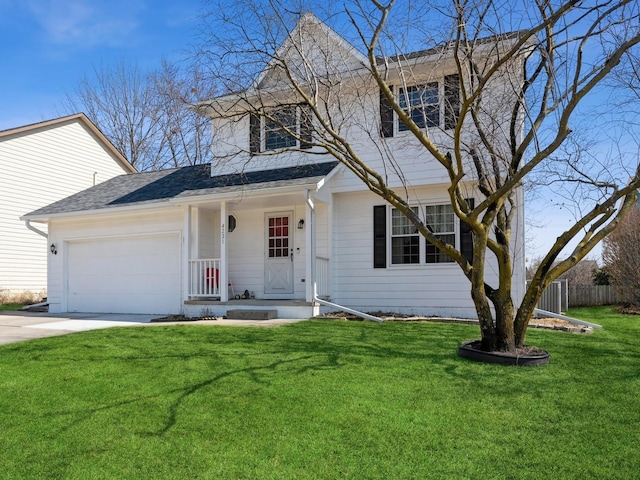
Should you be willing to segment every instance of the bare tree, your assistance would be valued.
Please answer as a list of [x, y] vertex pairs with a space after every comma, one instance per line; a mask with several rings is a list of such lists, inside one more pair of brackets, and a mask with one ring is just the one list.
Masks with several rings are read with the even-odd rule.
[[153, 170], [208, 162], [210, 158], [210, 147], [211, 137], [207, 120], [190, 108], [201, 98], [209, 98], [215, 91], [202, 80], [202, 75], [195, 71], [185, 74], [175, 65], [163, 60], [158, 71], [144, 72], [136, 65], [121, 62], [114, 66], [95, 69], [92, 77], [84, 77], [73, 92], [68, 94], [63, 108], [68, 112], [84, 111], [87, 115], [138, 170]]
[[[239, 119], [246, 115], [259, 119], [297, 139], [296, 146], [284, 145], [284, 150], [309, 147], [335, 157], [372, 191], [405, 215], [431, 244], [456, 262], [470, 283], [470, 292], [479, 318], [483, 349], [513, 352], [524, 345], [527, 326], [542, 292], [554, 280], [582, 261], [595, 245], [611, 233], [630, 208], [640, 181], [637, 160], [612, 155], [593, 164], [586, 156], [566, 157], [561, 149], [571, 140], [571, 122], [586, 100], [618, 66], [623, 56], [640, 42], [638, 2], [625, 0], [608, 0], [596, 3], [574, 1], [499, 2], [495, 0], [403, 3], [377, 0], [348, 2], [343, 11], [333, 10], [323, 13], [323, 19], [356, 45], [330, 43], [331, 31], [322, 36], [322, 26], [302, 11], [310, 5], [254, 0], [238, 7], [212, 8], [205, 24], [210, 26], [204, 58], [216, 71], [216, 80], [234, 95], [233, 109], [222, 99], [208, 103], [213, 116]], [[579, 203], [581, 214], [540, 261], [521, 301], [513, 299], [512, 271], [523, 254], [512, 240], [520, 225], [518, 215], [522, 208], [523, 184], [543, 171], [547, 189]], [[402, 159], [390, 148], [386, 137], [392, 133], [384, 119], [389, 112], [412, 137], [405, 148], [423, 150], [417, 157], [431, 163], [446, 180], [450, 203], [463, 228], [473, 232], [472, 257], [435, 233], [412, 207], [410, 180], [404, 175]], [[430, 122], [429, 93], [411, 89], [445, 73], [445, 91], [456, 92], [444, 109], [444, 122]], [[297, 129], [280, 113], [285, 103], [300, 114], [304, 128]], [[377, 158], [363, 156], [363, 144], [354, 140], [354, 128], [367, 137], [367, 144], [377, 146]], [[487, 279], [488, 268], [498, 270], [497, 281]], [[251, 155], [265, 154], [252, 143]], [[407, 45], [424, 50], [407, 54]]]
[[640, 207], [634, 207], [628, 216], [621, 221], [617, 229], [604, 240], [603, 259], [611, 284], [619, 287], [625, 301], [636, 307], [640, 307]]
[[588, 259], [583, 259], [573, 267], [563, 274], [560, 278], [567, 280], [569, 285], [594, 285], [594, 276], [598, 269], [598, 265], [597, 261]]

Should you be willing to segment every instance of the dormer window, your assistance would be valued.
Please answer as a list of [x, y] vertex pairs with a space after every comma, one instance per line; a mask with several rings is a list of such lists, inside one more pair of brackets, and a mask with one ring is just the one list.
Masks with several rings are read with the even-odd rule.
[[311, 109], [306, 103], [296, 105], [287, 105], [266, 109], [250, 115], [250, 150], [252, 154], [290, 149], [308, 149], [312, 147], [312, 132], [313, 126]]
[[[459, 74], [446, 75], [441, 82], [434, 82], [391, 88], [392, 92], [397, 95], [398, 104], [411, 118], [420, 129], [439, 128], [446, 130], [455, 128], [460, 113], [460, 97]], [[386, 137], [393, 137], [395, 132], [401, 132], [408, 131], [408, 127], [400, 120], [385, 97], [381, 93], [380, 98], [380, 116], [381, 136]]]

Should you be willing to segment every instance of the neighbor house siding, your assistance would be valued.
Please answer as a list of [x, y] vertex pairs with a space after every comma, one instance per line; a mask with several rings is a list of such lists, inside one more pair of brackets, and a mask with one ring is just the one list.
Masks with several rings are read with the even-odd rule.
[[[94, 184], [108, 179], [125, 172], [117, 161], [82, 123], [77, 121], [0, 138], [0, 290], [20, 291], [24, 290], [43, 291], [46, 287], [46, 265], [49, 241], [43, 237], [27, 229], [20, 217], [34, 210], [90, 187]], [[46, 232], [46, 225], [34, 223], [37, 228]]]

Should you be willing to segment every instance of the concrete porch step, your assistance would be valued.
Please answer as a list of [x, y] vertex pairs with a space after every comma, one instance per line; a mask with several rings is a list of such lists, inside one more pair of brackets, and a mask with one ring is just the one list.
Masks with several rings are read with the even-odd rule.
[[271, 309], [264, 309], [260, 310], [256, 309], [235, 309], [231, 310], [228, 310], [226, 315], [227, 319], [246, 320], [267, 320], [277, 318], [277, 310]]

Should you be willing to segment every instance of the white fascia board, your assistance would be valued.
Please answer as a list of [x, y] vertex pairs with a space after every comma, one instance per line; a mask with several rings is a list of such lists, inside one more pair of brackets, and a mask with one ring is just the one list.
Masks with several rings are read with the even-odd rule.
[[192, 205], [195, 206], [205, 203], [209, 203], [219, 201], [230, 201], [237, 200], [240, 195], [243, 198], [269, 197], [297, 193], [304, 194], [305, 190], [315, 191], [319, 189], [322, 183], [322, 180], [318, 182], [303, 183], [291, 186], [286, 186], [267, 188], [261, 188], [249, 190], [238, 190], [220, 193], [214, 193], [202, 195], [196, 195], [188, 197], [178, 197], [169, 200], [170, 204], [178, 206]]
[[53, 214], [33, 216], [27, 215], [20, 217], [21, 220], [29, 220], [33, 222], [46, 223], [53, 219], [66, 218], [99, 216], [112, 214], [113, 215], [124, 213], [134, 213], [138, 211], [146, 211], [165, 208], [168, 206], [174, 206], [169, 204], [168, 199], [147, 204], [141, 204], [121, 206], [116, 206], [96, 209], [57, 213]]

